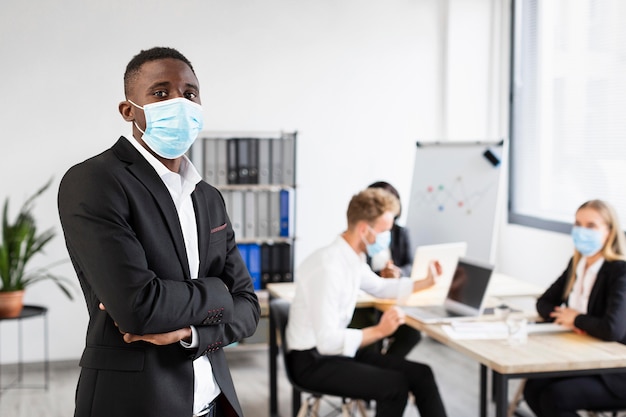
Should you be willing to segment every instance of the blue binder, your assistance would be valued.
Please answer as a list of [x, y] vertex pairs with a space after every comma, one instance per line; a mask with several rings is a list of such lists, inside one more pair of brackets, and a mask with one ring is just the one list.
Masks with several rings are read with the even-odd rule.
[[287, 189], [280, 189], [280, 225], [279, 236], [284, 237], [290, 237], [290, 191]]
[[259, 290], [262, 288], [261, 275], [261, 248], [259, 244], [253, 243], [248, 245], [248, 261], [247, 263], [249, 272], [252, 279], [253, 285], [255, 290]]

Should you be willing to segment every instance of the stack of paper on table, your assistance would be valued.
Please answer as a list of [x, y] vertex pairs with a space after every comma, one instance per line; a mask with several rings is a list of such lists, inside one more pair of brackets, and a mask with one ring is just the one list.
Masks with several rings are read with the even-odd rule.
[[458, 322], [454, 322], [448, 325], [443, 325], [442, 328], [450, 338], [455, 339], [506, 339], [508, 336], [508, 329], [506, 324], [501, 321], [481, 321], [475, 322], [460, 321]]

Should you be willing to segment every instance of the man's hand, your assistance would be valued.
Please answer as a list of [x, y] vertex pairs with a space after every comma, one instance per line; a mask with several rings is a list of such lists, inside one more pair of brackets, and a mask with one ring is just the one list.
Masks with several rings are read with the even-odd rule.
[[380, 272], [380, 276], [384, 278], [397, 278], [401, 277], [402, 273], [401, 269], [394, 264], [393, 261], [390, 260]]
[[395, 306], [390, 308], [384, 312], [377, 326], [379, 330], [382, 337], [386, 337], [392, 334], [396, 331], [399, 326], [405, 324], [405, 314], [403, 310]]
[[[130, 343], [138, 341], [144, 341], [156, 345], [167, 345], [177, 343], [182, 340], [188, 343], [190, 342], [192, 333], [190, 327], [183, 328], [169, 332], [156, 334], [136, 335], [125, 332], [119, 328], [116, 322], [114, 322], [116, 326], [122, 335], [125, 342]], [[101, 311], [106, 311], [104, 304], [100, 302], [99, 307]]]
[[362, 339], [360, 347], [367, 346], [394, 333], [399, 326], [405, 323], [405, 316], [404, 311], [399, 308], [394, 306], [384, 312], [378, 324], [362, 329]]
[[441, 276], [442, 268], [439, 261], [435, 260], [430, 262], [427, 272], [427, 276], [423, 279], [419, 279], [414, 282], [413, 288], [413, 292], [415, 292], [429, 288], [435, 285], [437, 277]]
[[177, 343], [182, 340], [189, 342], [191, 338], [191, 328], [188, 327], [165, 333], [154, 334], [138, 335], [127, 333], [123, 333], [123, 338], [126, 343], [130, 343], [138, 341], [144, 341], [156, 345], [167, 345]]

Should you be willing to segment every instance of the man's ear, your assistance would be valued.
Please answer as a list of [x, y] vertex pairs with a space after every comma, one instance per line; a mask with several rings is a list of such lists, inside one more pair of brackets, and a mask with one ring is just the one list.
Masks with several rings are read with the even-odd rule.
[[126, 100], [119, 103], [118, 108], [119, 111], [122, 116], [126, 121], [131, 122], [135, 120], [134, 110], [134, 106], [133, 106]]
[[363, 220], [359, 221], [358, 221], [356, 225], [356, 229], [360, 235], [364, 235], [366, 234], [368, 230], [368, 226], [369, 226], [367, 222]]

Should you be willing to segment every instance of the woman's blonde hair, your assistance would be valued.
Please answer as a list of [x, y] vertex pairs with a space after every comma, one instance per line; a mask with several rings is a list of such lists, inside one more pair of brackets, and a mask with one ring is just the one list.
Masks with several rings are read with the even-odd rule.
[[[590, 208], [596, 211], [603, 219], [609, 229], [609, 233], [606, 241], [601, 251], [604, 258], [609, 261], [622, 260], [626, 260], [626, 238], [622, 229], [616, 212], [610, 204], [602, 200], [594, 199], [584, 203], [577, 209], [577, 213], [582, 209]], [[568, 283], [564, 295], [564, 300], [568, 297], [576, 278], [576, 266], [581, 259], [582, 255], [579, 251], [575, 249]]]
[[399, 200], [391, 193], [381, 188], [367, 188], [352, 197], [347, 210], [347, 216], [348, 226], [351, 227], [361, 220], [371, 224], [386, 212], [390, 212], [395, 215], [399, 210]]

